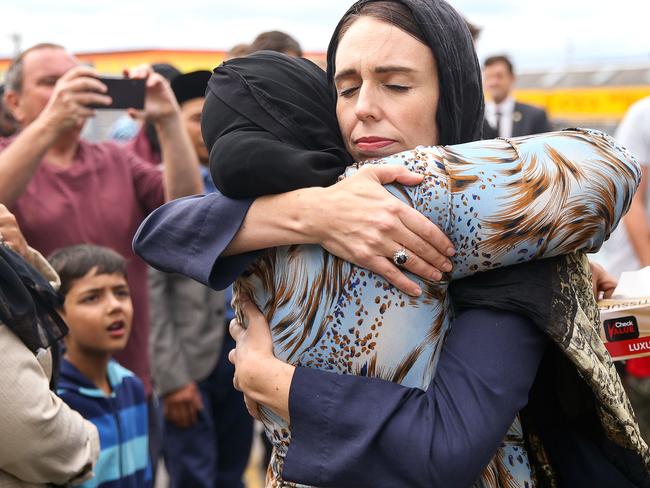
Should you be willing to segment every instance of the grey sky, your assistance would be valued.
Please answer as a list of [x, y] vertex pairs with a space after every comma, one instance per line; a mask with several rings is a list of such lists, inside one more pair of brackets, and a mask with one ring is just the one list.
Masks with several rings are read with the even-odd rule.
[[[75, 51], [98, 51], [141, 48], [182, 48], [227, 49], [236, 43], [250, 41], [260, 31], [274, 29], [284, 30], [295, 36], [306, 50], [325, 50], [335, 24], [353, 0], [223, 0], [141, 1], [113, 0], [109, 2], [82, 0], [66, 0], [48, 1], [22, 0], [18, 2], [3, 2], [0, 30], [0, 56], [10, 56], [13, 49], [11, 33], [20, 33], [23, 47], [47, 40], [60, 43]], [[472, 21], [484, 28], [478, 45], [479, 57], [504, 52], [512, 55], [519, 68], [550, 68], [571, 63], [650, 62], [650, 2], [646, 0], [544, 0], [459, 0], [450, 2]]]

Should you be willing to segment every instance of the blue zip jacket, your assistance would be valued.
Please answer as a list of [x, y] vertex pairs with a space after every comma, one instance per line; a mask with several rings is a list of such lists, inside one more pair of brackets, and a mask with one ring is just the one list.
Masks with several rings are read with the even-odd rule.
[[87, 488], [147, 488], [152, 486], [151, 468], [148, 451], [148, 431], [146, 395], [141, 380], [131, 372], [114, 361], [109, 362], [107, 370], [109, 382], [113, 391], [109, 396], [99, 389], [72, 364], [63, 357], [61, 364], [61, 372], [58, 387], [58, 394], [67, 404], [96, 426], [99, 432], [101, 452], [94, 470], [96, 476], [80, 486]]

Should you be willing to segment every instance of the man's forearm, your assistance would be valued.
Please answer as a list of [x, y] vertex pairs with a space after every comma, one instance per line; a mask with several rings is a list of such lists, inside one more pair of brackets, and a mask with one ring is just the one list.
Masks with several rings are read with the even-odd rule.
[[37, 120], [25, 128], [0, 154], [0, 202], [10, 208], [14, 205], [25, 190], [41, 161], [44, 155], [56, 140], [56, 133], [54, 129], [41, 121]]
[[165, 199], [169, 201], [178, 198], [203, 192], [203, 187], [199, 171], [199, 161], [179, 116], [175, 115], [156, 123], [156, 129], [159, 137], [164, 171]]
[[260, 197], [253, 202], [238, 232], [222, 254], [222, 256], [235, 255], [257, 250], [286, 245], [317, 243], [313, 231], [309, 231], [309, 224], [304, 217], [314, 211], [318, 198], [314, 198], [322, 188], [308, 188], [277, 195]]

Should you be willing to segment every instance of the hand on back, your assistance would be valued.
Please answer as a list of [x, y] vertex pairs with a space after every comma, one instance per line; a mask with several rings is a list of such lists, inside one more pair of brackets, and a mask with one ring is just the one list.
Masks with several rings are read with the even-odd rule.
[[[310, 233], [315, 236], [320, 244], [332, 254], [379, 274], [392, 284], [406, 293], [417, 296], [421, 293], [419, 286], [405, 275], [406, 270], [428, 280], [439, 281], [443, 272], [451, 271], [451, 262], [448, 258], [454, 254], [453, 245], [440, 229], [420, 213], [391, 194], [382, 185], [395, 182], [409, 186], [419, 184], [423, 177], [402, 167], [394, 166], [365, 165], [354, 175], [318, 192], [319, 206], [322, 210], [314, 216]], [[402, 270], [393, 263], [393, 254], [402, 248], [406, 249], [409, 257]]]

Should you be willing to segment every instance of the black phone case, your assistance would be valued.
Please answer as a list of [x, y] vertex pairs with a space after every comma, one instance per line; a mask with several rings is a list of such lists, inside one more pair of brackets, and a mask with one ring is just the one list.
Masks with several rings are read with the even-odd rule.
[[125, 109], [129, 108], [140, 109], [144, 109], [145, 91], [145, 79], [107, 78], [99, 77], [99, 80], [106, 85], [108, 90], [105, 94], [112, 98], [112, 104], [108, 106], [93, 105], [92, 108], [101, 109]]

